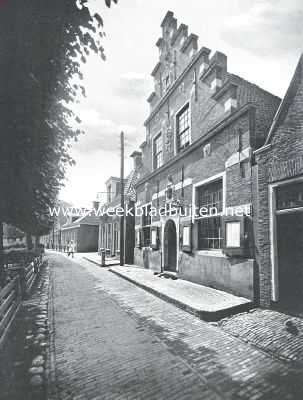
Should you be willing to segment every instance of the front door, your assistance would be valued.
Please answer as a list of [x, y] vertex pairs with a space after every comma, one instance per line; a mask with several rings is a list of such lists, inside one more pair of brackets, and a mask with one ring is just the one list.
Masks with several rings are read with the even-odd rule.
[[172, 272], [176, 272], [177, 264], [177, 240], [176, 227], [175, 223], [171, 220], [170, 220], [166, 223], [164, 231], [164, 270], [170, 271]]
[[278, 248], [279, 285], [280, 299], [282, 303], [296, 303], [303, 300], [303, 212], [295, 213], [277, 215], [277, 250]]

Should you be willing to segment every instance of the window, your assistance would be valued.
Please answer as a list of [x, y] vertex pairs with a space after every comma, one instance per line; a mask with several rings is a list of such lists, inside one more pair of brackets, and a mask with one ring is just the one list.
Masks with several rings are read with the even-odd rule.
[[277, 202], [276, 206], [277, 210], [289, 209], [294, 208], [303, 207], [303, 183], [291, 183], [293, 184], [289, 184], [281, 186], [277, 188]]
[[223, 216], [222, 219], [223, 247], [223, 252], [229, 256], [249, 256], [248, 236], [248, 232], [246, 224], [246, 216]]
[[203, 218], [198, 221], [198, 241], [199, 249], [222, 249], [222, 241], [223, 239], [222, 235], [221, 216], [212, 216], [214, 217]]
[[143, 207], [142, 226], [142, 243], [144, 247], [149, 247], [150, 245], [150, 236], [151, 216], [151, 205], [146, 205], [148, 206]]
[[226, 247], [236, 247], [236, 248], [240, 247], [241, 243], [241, 223], [238, 221], [228, 221], [225, 228], [226, 230]]
[[108, 185], [107, 192], [107, 199], [108, 203], [110, 203], [112, 198], [111, 193], [112, 188], [111, 185]]
[[116, 195], [117, 197], [120, 193], [120, 182], [117, 182], [116, 185]]
[[163, 153], [162, 138], [162, 134], [160, 133], [154, 140], [154, 152], [153, 156], [154, 160], [154, 169], [156, 169], [162, 166], [163, 162]]
[[192, 230], [191, 223], [186, 223], [182, 226], [181, 230], [182, 234], [181, 241], [181, 245], [182, 251], [187, 252], [191, 252], [192, 246], [192, 238], [191, 240], [192, 235], [191, 230]]
[[150, 246], [155, 250], [157, 250], [159, 246], [158, 229], [158, 227], [154, 226], [152, 227], [151, 228], [151, 235]]
[[199, 249], [221, 249], [223, 242], [221, 214], [223, 209], [223, 181], [221, 180], [209, 183], [198, 188], [198, 205], [199, 209], [207, 210], [207, 216], [198, 220], [198, 243]]
[[119, 251], [120, 249], [119, 232], [119, 227], [117, 222], [115, 222], [114, 225], [114, 230], [113, 234], [114, 238], [114, 249], [115, 251]]
[[208, 184], [202, 186], [198, 188], [198, 204], [200, 208], [204, 207], [208, 209], [209, 214], [214, 210], [211, 210], [215, 208], [217, 213], [222, 212], [223, 206], [223, 187], [222, 178], [218, 181], [212, 182]]
[[106, 244], [106, 248], [109, 249], [111, 248], [111, 224], [108, 224], [107, 227], [107, 233]]
[[177, 115], [176, 121], [177, 135], [177, 147], [178, 151], [180, 151], [187, 147], [190, 143], [190, 117], [189, 102]]

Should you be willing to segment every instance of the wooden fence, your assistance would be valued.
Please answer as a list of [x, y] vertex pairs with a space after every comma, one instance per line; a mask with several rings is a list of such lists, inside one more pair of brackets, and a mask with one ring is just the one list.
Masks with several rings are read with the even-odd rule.
[[12, 277], [19, 276], [21, 288], [22, 298], [26, 297], [29, 295], [36, 278], [39, 274], [42, 263], [42, 254], [38, 255], [32, 255], [32, 257], [27, 256], [22, 258], [18, 257], [19, 258], [10, 258], [6, 264], [7, 268], [6, 269], [9, 276]]
[[20, 278], [17, 276], [13, 279], [5, 286], [0, 290], [0, 348], [3, 343], [16, 314], [17, 313], [21, 303], [21, 295]]
[[17, 313], [23, 298], [27, 298], [30, 294], [31, 290], [38, 275], [43, 262], [42, 257], [42, 253], [24, 252], [20, 252], [12, 254], [5, 254], [4, 263], [7, 276], [10, 280], [3, 288], [0, 288], [0, 349], [4, 342], [10, 327]]

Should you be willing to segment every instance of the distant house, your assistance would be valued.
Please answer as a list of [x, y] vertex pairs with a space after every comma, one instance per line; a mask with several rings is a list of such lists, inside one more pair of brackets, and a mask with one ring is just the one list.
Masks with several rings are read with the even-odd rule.
[[61, 200], [59, 200], [57, 205], [57, 209], [58, 215], [56, 215], [53, 227], [51, 231], [47, 234], [40, 237], [40, 242], [47, 248], [61, 250], [61, 228], [62, 226], [71, 224], [82, 216], [89, 211], [85, 208], [81, 207], [75, 207], [71, 204]]
[[67, 250], [68, 244], [72, 239], [75, 246], [75, 252], [96, 252], [98, 249], [98, 241], [99, 221], [98, 217], [94, 216], [87, 215], [76, 219], [73, 222], [63, 225], [60, 230], [61, 234], [61, 247], [62, 251]]
[[303, 175], [303, 54], [302, 54], [289, 87], [274, 119], [265, 144], [255, 152], [258, 170], [258, 191], [257, 216], [258, 222], [257, 259], [259, 266], [260, 302], [264, 307], [276, 304], [281, 306], [288, 305], [298, 305], [302, 303], [303, 293]]
[[[107, 202], [102, 206], [104, 210], [112, 210], [113, 215], [109, 215], [106, 213], [100, 217], [99, 224], [99, 249], [105, 249], [107, 254], [111, 256], [118, 256], [120, 253], [120, 213], [116, 212], [120, 206], [121, 202], [121, 179], [116, 177], [111, 177], [106, 181], [107, 197]], [[142, 152], [135, 151], [130, 155], [133, 159], [133, 169], [124, 181], [125, 209], [134, 209], [136, 198], [136, 193], [134, 187], [142, 173]], [[124, 244], [125, 250], [125, 262], [131, 265], [134, 261], [135, 233], [135, 215], [126, 215], [125, 220], [125, 232], [124, 236], [125, 240]]]

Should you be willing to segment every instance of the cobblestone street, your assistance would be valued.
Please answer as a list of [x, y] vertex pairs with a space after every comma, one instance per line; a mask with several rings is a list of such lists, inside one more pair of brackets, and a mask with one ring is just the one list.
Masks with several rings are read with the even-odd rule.
[[221, 328], [200, 320], [111, 273], [77, 256], [73, 261], [59, 254], [48, 255], [51, 273], [53, 296], [55, 338], [53, 352], [55, 356], [52, 363], [56, 378], [53, 382], [52, 394], [60, 399], [207, 399], [284, 399], [301, 399], [303, 391], [303, 371], [291, 363], [275, 357], [265, 351], [238, 338]]

